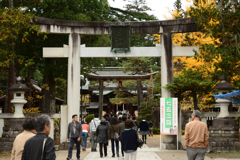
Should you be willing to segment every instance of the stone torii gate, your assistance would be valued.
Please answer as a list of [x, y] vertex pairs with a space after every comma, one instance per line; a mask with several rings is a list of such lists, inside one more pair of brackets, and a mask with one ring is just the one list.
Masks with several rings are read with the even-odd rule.
[[[67, 89], [68, 98], [67, 102], [68, 108], [68, 121], [71, 121], [71, 117], [74, 113], [79, 115], [80, 98], [80, 57], [150, 57], [161, 57], [161, 80], [162, 86], [173, 83], [173, 56], [194, 56], [193, 49], [198, 50], [198, 47], [182, 47], [172, 46], [172, 33], [180, 33], [200, 31], [192, 18], [171, 20], [159, 21], [130, 22], [86, 22], [62, 20], [44, 18], [40, 17], [32, 20], [40, 26], [42, 32], [48, 32], [51, 34], [69, 34], [69, 44], [62, 47], [64, 48], [44, 48], [43, 53], [45, 58], [55, 57], [56, 58], [68, 58], [68, 91]], [[80, 45], [80, 35], [107, 35], [111, 34], [111, 25], [130, 25], [130, 34], [162, 34], [161, 39], [161, 45], [157, 45], [156, 47], [131, 47], [131, 52], [125, 53], [118, 53], [110, 52], [110, 47], [108, 48], [102, 47], [90, 48]], [[162, 89], [162, 97], [172, 97], [172, 93], [163, 88]]]

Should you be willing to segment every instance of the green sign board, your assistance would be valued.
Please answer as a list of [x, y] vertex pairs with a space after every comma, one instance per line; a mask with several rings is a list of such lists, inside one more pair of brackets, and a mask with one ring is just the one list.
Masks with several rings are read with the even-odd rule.
[[121, 53], [125, 52], [130, 52], [130, 25], [111, 25], [111, 52], [115, 52], [115, 53], [119, 52]]
[[178, 99], [176, 98], [161, 98], [160, 101], [160, 118], [161, 116], [160, 128], [161, 134], [166, 135], [177, 135], [178, 133]]

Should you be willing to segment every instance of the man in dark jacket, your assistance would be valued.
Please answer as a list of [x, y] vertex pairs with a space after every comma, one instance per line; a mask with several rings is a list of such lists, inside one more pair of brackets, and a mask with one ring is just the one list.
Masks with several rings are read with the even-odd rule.
[[108, 136], [108, 124], [107, 126], [108, 122], [104, 119], [102, 119], [100, 124], [97, 128], [96, 134], [97, 136], [97, 143], [99, 143], [100, 157], [102, 158], [103, 156], [102, 147], [104, 147], [104, 153], [106, 158], [107, 154], [107, 150]]
[[[70, 160], [72, 157], [72, 150], [75, 143], [76, 143], [77, 151], [76, 155], [77, 159], [78, 160], [80, 160], [80, 142], [82, 134], [82, 128], [81, 123], [78, 122], [78, 117], [76, 114], [72, 116], [72, 122], [69, 123], [68, 128], [68, 141], [70, 141], [70, 147], [69, 147], [67, 160]], [[69, 137], [70, 134], [70, 139]]]
[[22, 160], [55, 160], [56, 158], [55, 152], [54, 143], [53, 139], [47, 136], [50, 134], [51, 125], [50, 124], [50, 117], [47, 115], [41, 115], [36, 118], [35, 127], [35, 128], [38, 133], [34, 136], [26, 141], [22, 155]]

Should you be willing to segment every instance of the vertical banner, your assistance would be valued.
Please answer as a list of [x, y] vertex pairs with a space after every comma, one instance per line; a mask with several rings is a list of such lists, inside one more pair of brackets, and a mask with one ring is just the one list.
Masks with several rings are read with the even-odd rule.
[[161, 98], [160, 101], [160, 118], [161, 120], [160, 125], [160, 129], [161, 135], [177, 135], [178, 133], [178, 98]]

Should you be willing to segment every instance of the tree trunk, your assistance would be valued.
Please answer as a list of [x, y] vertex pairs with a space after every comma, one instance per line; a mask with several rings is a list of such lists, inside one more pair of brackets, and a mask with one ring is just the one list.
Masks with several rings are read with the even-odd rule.
[[192, 93], [194, 104], [194, 110], [198, 110], [199, 108], [198, 107], [198, 103], [196, 91], [193, 90]]
[[[9, 88], [15, 83], [15, 79], [14, 64], [14, 59], [13, 57], [15, 56], [12, 56], [12, 60], [10, 65], [9, 66], [8, 82], [8, 88]], [[11, 91], [7, 90], [7, 107], [4, 108], [4, 112], [11, 113], [12, 111], [13, 104], [11, 104], [11, 100], [13, 99], [13, 93], [14, 95], [13, 91]], [[11, 37], [9, 41], [10, 45], [10, 50], [13, 55], [14, 48], [13, 44], [14, 42], [12, 38]], [[13, 9], [13, 0], [9, 0], [9, 8]]]
[[[32, 91], [31, 87], [32, 89], [31, 76], [31, 72], [30, 68], [28, 68], [28, 72], [27, 83], [28, 89], [29, 87], [28, 93], [28, 97], [33, 97], [32, 96]], [[27, 104], [28, 108], [31, 108], [32, 106], [32, 102], [31, 98], [30, 98], [27, 100]]]
[[[12, 60], [11, 64], [9, 66], [8, 81], [8, 88], [10, 88], [14, 83], [15, 85], [15, 81], [16, 77], [15, 79], [14, 64], [14, 60]], [[14, 95], [13, 91], [11, 91], [7, 90], [7, 106], [4, 110], [5, 113], [11, 113], [12, 111], [13, 103], [12, 105], [11, 101], [13, 98], [13, 93]]]
[[45, 85], [47, 86], [43, 88], [41, 94], [42, 92], [43, 99], [42, 97], [41, 106], [41, 112], [44, 113], [55, 113], [55, 83], [54, 77], [50, 75], [51, 76], [48, 76], [44, 75], [43, 80], [43, 85]]

